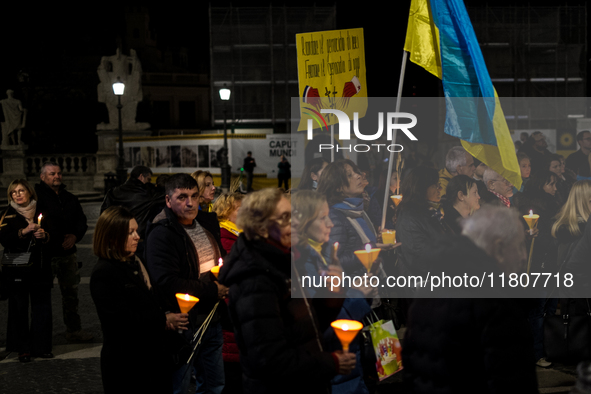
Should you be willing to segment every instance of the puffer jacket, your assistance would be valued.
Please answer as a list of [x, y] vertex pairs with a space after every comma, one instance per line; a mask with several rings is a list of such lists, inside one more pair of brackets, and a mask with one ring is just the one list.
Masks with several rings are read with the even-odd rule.
[[229, 309], [240, 351], [240, 358], [243, 374], [243, 388], [245, 393], [276, 393], [278, 389], [283, 393], [327, 393], [330, 389], [330, 380], [337, 372], [332, 353], [321, 351], [319, 332], [323, 326], [317, 321], [317, 316], [328, 316], [323, 312], [317, 314], [312, 306], [308, 307], [304, 299], [292, 297], [292, 284], [296, 292], [296, 283], [291, 283], [291, 255], [264, 241], [250, 241], [241, 233], [219, 273], [219, 281], [230, 288], [229, 299]]

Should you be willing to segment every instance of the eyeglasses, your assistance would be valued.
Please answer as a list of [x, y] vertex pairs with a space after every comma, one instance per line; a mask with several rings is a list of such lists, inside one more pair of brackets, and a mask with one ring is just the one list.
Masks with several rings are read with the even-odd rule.
[[288, 212], [280, 216], [279, 218], [273, 219], [280, 227], [285, 227], [291, 224], [291, 214], [292, 213]]
[[11, 196], [16, 195], [18, 195], [23, 194], [27, 192], [27, 190], [23, 189], [17, 189], [19, 190], [14, 190], [11, 192]]

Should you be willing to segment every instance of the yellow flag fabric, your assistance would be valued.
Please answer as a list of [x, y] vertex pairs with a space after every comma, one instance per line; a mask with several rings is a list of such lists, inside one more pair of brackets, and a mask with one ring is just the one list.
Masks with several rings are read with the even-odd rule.
[[[411, 61], [425, 69], [442, 80], [446, 101], [447, 114], [446, 118], [445, 133], [460, 138], [462, 145], [468, 152], [511, 182], [518, 190], [521, 186], [522, 181], [514, 146], [498, 97], [486, 68], [482, 54], [468, 15], [462, 0], [412, 0], [404, 49], [409, 52]], [[480, 99], [486, 108], [484, 113], [475, 112], [474, 98]]]

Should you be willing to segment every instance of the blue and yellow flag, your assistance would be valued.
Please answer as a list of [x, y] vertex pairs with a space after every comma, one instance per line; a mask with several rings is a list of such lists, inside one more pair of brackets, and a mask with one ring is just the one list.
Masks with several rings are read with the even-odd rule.
[[404, 49], [410, 53], [410, 60], [441, 79], [446, 100], [446, 115], [445, 132], [460, 139], [463, 147], [473, 156], [478, 159], [510, 181], [519, 190], [522, 182], [514, 145], [496, 91], [493, 86], [484, 61], [481, 50], [464, 4], [462, 0], [412, 0]]

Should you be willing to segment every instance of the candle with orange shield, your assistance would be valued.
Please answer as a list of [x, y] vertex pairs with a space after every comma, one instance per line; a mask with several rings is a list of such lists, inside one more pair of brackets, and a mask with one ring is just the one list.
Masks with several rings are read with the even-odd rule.
[[[530, 211], [529, 215], [525, 215], [523, 216], [530, 229], [530, 235], [533, 235], [533, 229], [536, 228], [538, 222], [539, 216], [540, 215], [534, 214], [533, 215], [533, 210], [530, 210]], [[530, 250], [528, 260], [527, 272], [529, 275], [531, 265], [531, 261], [533, 253], [533, 249], [535, 238], [531, 241]]]
[[365, 250], [354, 251], [354, 253], [366, 268], [368, 272], [370, 271], [373, 263], [377, 258], [379, 253], [382, 250], [379, 248], [371, 248], [371, 244], [366, 244]]
[[175, 294], [181, 313], [187, 313], [193, 308], [195, 304], [199, 302], [199, 298], [192, 296], [188, 294], [176, 293], [178, 294]]
[[364, 326], [358, 321], [352, 320], [340, 319], [330, 323], [334, 330], [342, 345], [343, 351], [345, 353], [347, 353], [349, 349], [349, 345], [353, 340], [357, 334]]
[[219, 258], [219, 265], [217, 266], [212, 267], [211, 271], [217, 280], [219, 273], [219, 269], [220, 271], [221, 266], [223, 266], [223, 259], [221, 258]]
[[[195, 304], [199, 302], [199, 298], [192, 296], [188, 294], [176, 293], [178, 294], [175, 294], [181, 313], [187, 313], [193, 308]], [[183, 331], [179, 329], [177, 332], [182, 333]]]
[[400, 195], [393, 195], [389, 197], [391, 198], [391, 199], [394, 203], [396, 207], [399, 205], [402, 199], [402, 196]]
[[539, 215], [535, 214], [533, 214], [533, 210], [530, 210], [530, 211], [529, 215], [525, 215], [523, 216], [530, 229], [530, 235], [533, 235], [533, 229], [536, 228], [539, 217]]

